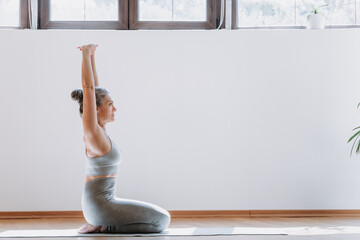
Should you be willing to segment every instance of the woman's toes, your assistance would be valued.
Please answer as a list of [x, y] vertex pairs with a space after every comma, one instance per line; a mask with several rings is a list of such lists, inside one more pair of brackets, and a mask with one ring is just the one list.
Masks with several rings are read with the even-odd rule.
[[79, 228], [77, 232], [80, 233], [86, 233], [87, 229], [89, 224], [85, 224], [83, 225]]
[[107, 229], [107, 227], [105, 226], [101, 226], [100, 231], [101, 233], [105, 233]]
[[80, 228], [77, 232], [81, 234], [88, 233], [95, 233], [100, 232], [101, 228], [101, 226], [95, 226], [87, 223], [80, 227]]

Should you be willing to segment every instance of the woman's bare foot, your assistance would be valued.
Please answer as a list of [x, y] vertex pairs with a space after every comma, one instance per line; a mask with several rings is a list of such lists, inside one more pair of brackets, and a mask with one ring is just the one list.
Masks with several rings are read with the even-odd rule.
[[94, 55], [95, 51], [98, 46], [97, 44], [86, 44], [88, 45], [84, 45], [80, 47], [77, 48], [84, 53], [88, 53], [90, 56], [93, 55]]
[[81, 234], [88, 233], [100, 233], [105, 232], [106, 227], [104, 226], [95, 226], [87, 223], [85, 224], [79, 228], [77, 232]]

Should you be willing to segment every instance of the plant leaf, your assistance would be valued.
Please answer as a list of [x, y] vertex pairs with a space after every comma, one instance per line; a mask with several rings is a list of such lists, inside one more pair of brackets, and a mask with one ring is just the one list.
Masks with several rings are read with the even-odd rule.
[[358, 135], [355, 139], [351, 149], [350, 157], [352, 154], [352, 152], [355, 144], [360, 135]]
[[359, 153], [360, 147], [360, 142], [358, 142], [358, 147], [357, 145], [356, 153]]
[[352, 130], [353, 131], [360, 128], [360, 126], [355, 128]]
[[313, 4], [312, 6], [313, 10], [311, 12], [315, 13], [316, 15], [317, 10]]
[[354, 134], [348, 141], [349, 142], [356, 136], [360, 134], [360, 130]]
[[326, 4], [319, 6], [318, 9], [324, 7], [328, 6], [330, 4]]

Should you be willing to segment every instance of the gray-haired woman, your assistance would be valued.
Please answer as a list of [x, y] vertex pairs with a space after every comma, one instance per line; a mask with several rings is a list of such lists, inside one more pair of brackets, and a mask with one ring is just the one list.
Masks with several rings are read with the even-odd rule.
[[70, 96], [80, 104], [80, 114], [83, 124], [86, 161], [86, 179], [82, 194], [82, 210], [87, 223], [78, 230], [78, 233], [150, 233], [161, 232], [169, 226], [171, 218], [169, 213], [164, 209], [156, 205], [141, 201], [119, 198], [115, 196], [115, 189], [117, 173], [122, 157], [121, 151], [109, 136], [106, 130], [106, 124], [113, 121], [116, 108], [107, 90], [99, 87], [99, 83], [95, 65], [95, 52], [98, 45], [91, 44], [78, 47], [82, 53], [82, 89], [74, 90]]

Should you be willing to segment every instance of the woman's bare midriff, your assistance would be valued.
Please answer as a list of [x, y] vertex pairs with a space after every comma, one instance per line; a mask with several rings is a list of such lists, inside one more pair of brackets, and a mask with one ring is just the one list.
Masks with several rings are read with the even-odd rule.
[[95, 179], [100, 178], [106, 178], [110, 177], [108, 178], [112, 177], [112, 178], [117, 176], [117, 174], [112, 174], [110, 175], [106, 175], [92, 176], [86, 176], [86, 182], [88, 182]]

